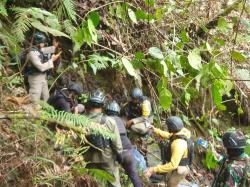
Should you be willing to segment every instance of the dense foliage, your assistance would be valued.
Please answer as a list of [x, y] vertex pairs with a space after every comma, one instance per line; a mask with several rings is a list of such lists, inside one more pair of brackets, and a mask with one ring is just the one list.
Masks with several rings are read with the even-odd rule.
[[[23, 68], [19, 61], [19, 56], [25, 48], [31, 46], [34, 31], [39, 30], [48, 34], [59, 37], [66, 45], [62, 45], [63, 53], [63, 68], [58, 70], [58, 77], [53, 78], [52, 87], [61, 75], [72, 71], [81, 77], [81, 81], [85, 81], [86, 87], [92, 82], [86, 81], [88, 74], [98, 75], [98, 73], [112, 70], [118, 75], [115, 79], [122, 88], [122, 96], [128, 93], [132, 86], [126, 76], [136, 85], [142, 86], [147, 93], [152, 99], [155, 114], [155, 121], [160, 124], [161, 118], [169, 114], [179, 114], [187, 125], [194, 125], [203, 135], [210, 135], [214, 139], [219, 139], [220, 123], [219, 118], [226, 114], [232, 119], [229, 123], [240, 123], [249, 124], [250, 117], [249, 104], [249, 60], [250, 2], [243, 0], [218, 1], [166, 0], [151, 0], [113, 1], [89, 0], [85, 1], [77, 0], [43, 0], [39, 1], [31, 0], [18, 1], [14, 0], [1, 0], [0, 5], [0, 60], [1, 98], [7, 92], [18, 86], [23, 86], [23, 76], [21, 72]], [[208, 168], [214, 168], [213, 156], [209, 153], [205, 160]], [[117, 87], [108, 88], [108, 92], [115, 92]]]

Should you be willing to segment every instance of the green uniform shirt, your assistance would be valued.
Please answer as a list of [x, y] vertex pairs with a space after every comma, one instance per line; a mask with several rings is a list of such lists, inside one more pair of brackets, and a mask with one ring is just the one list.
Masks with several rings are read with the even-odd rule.
[[[222, 171], [221, 175], [221, 179], [219, 185], [219, 187], [249, 187], [250, 184], [248, 183], [250, 175], [250, 166], [249, 157], [247, 154], [243, 153], [237, 160], [232, 160], [226, 161], [225, 169]], [[246, 182], [243, 186], [242, 183], [243, 180], [245, 174], [246, 176]]]
[[[103, 151], [101, 151], [94, 149], [90, 149], [85, 155], [85, 160], [94, 163], [104, 163], [116, 160], [116, 158], [117, 154], [121, 154], [123, 147], [122, 149], [122, 145], [118, 128], [116, 125], [115, 121], [111, 118], [107, 116], [106, 115], [106, 120], [105, 124], [103, 124], [110, 132], [115, 134], [115, 138], [111, 140], [111, 148], [104, 148]], [[90, 113], [89, 118], [98, 123], [100, 123], [103, 115], [102, 113], [92, 113], [94, 112]]]

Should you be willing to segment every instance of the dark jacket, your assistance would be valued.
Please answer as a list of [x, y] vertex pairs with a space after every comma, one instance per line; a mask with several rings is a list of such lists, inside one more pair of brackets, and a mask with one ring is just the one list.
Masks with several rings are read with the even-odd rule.
[[67, 89], [65, 88], [59, 91], [55, 91], [55, 93], [49, 98], [48, 103], [53, 106], [56, 110], [68, 112], [73, 112], [74, 107], [77, 106], [77, 101], [74, 100], [69, 97], [68, 94], [69, 94]]
[[119, 131], [120, 135], [123, 148], [123, 150], [128, 150], [133, 148], [131, 142], [127, 136], [126, 128], [125, 127], [125, 123], [120, 117], [116, 116], [111, 116], [114, 120], [115, 121]]

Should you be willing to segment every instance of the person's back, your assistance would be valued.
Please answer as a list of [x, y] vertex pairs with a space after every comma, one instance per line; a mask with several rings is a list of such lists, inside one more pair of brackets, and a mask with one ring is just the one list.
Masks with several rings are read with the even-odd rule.
[[70, 101], [70, 99], [67, 95], [66, 97], [66, 93], [63, 93], [67, 90], [66, 88], [59, 91], [57, 89], [54, 94], [49, 98], [48, 103], [53, 106], [56, 110], [68, 112], [71, 112]]
[[96, 147], [92, 146], [84, 155], [85, 160], [90, 163], [87, 164], [87, 168], [93, 168], [102, 169], [114, 176], [115, 181], [109, 184], [109, 186], [116, 187], [121, 187], [120, 182], [119, 169], [116, 160], [121, 161], [122, 145], [119, 132], [114, 120], [107, 116], [102, 113], [102, 108], [104, 104], [105, 97], [103, 92], [99, 90], [94, 90], [90, 95], [88, 100], [88, 104], [90, 111], [88, 117], [94, 121], [102, 125], [112, 133], [116, 136], [111, 139], [107, 139], [100, 135], [95, 135], [93, 134], [86, 137], [89, 142]]
[[223, 144], [227, 151], [227, 156], [220, 160], [220, 161], [222, 165], [224, 160], [225, 164], [221, 171], [220, 172], [222, 173], [218, 173], [216, 180], [213, 185], [213, 186], [218, 187], [249, 187], [250, 183], [250, 159], [248, 155], [244, 152], [244, 148], [246, 145], [246, 140], [242, 132], [238, 131], [234, 132], [226, 132], [223, 136]]
[[[247, 187], [250, 185], [249, 182], [249, 177], [247, 180], [247, 178], [250, 173], [250, 167], [249, 163], [250, 161], [248, 155], [247, 155], [243, 153], [239, 158], [235, 158], [234, 160], [229, 160], [227, 161], [225, 169], [221, 176], [222, 180], [220, 186], [226, 187], [237, 186], [243, 187]], [[247, 165], [248, 163], [248, 167]]]

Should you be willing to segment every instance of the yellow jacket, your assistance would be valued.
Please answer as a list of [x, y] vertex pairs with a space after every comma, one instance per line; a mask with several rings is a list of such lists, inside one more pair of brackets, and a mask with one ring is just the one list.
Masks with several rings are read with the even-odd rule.
[[[187, 143], [185, 140], [181, 139], [176, 139], [172, 142], [171, 147], [171, 153], [172, 153], [171, 157], [171, 161], [163, 165], [159, 165], [153, 168], [154, 172], [159, 173], [166, 173], [174, 170], [177, 169], [182, 158], [187, 158], [188, 156], [188, 148]], [[164, 139], [169, 139], [174, 135], [183, 135], [189, 138], [191, 137], [191, 133], [188, 129], [184, 128], [180, 131], [179, 132], [174, 134], [169, 132], [160, 130], [161, 129], [154, 128], [154, 133]]]

